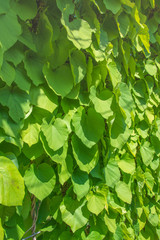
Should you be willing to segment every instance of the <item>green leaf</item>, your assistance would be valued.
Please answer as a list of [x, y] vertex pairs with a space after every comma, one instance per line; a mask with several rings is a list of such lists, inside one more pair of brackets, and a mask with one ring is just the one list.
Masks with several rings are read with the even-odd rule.
[[87, 202], [87, 207], [89, 211], [97, 215], [101, 212], [102, 212], [105, 206], [106, 202], [104, 195], [103, 195], [100, 193], [96, 193], [90, 192], [87, 196], [88, 204]]
[[90, 26], [87, 21], [86, 21], [82, 19], [78, 19], [80, 18], [75, 19], [71, 22], [68, 21], [68, 17], [70, 13], [70, 5], [69, 5], [63, 10], [62, 19], [62, 23], [65, 27], [67, 31], [67, 36], [69, 40], [73, 42], [73, 44], [77, 47], [75, 48], [82, 49], [80, 48], [85, 49], [89, 47], [92, 41], [91, 39], [92, 35], [92, 30], [90, 27]]
[[31, 160], [31, 161], [36, 159], [44, 154], [43, 146], [42, 146], [41, 142], [39, 142], [35, 144], [30, 146], [28, 144], [24, 143], [23, 148], [22, 150], [24, 154], [27, 158]]
[[127, 85], [127, 84], [121, 82], [119, 85], [120, 96], [119, 97], [119, 104], [120, 106], [124, 111], [126, 115], [126, 122], [130, 127], [131, 123], [131, 114], [134, 110], [135, 108], [135, 104], [133, 100], [133, 98], [129, 89]]
[[30, 80], [29, 79], [26, 74], [25, 70], [24, 69], [20, 64], [19, 66], [17, 66], [16, 70], [15, 77], [14, 81], [21, 90], [25, 91], [29, 91], [31, 84]]
[[80, 139], [74, 135], [72, 137], [72, 144], [73, 154], [78, 165], [81, 170], [86, 172], [88, 173], [96, 166], [98, 159], [98, 152], [97, 145], [96, 145], [91, 148], [87, 148], [80, 140]]
[[67, 65], [63, 65], [58, 68], [57, 69], [53, 71], [49, 65], [44, 65], [43, 72], [46, 79], [50, 88], [53, 89], [53, 90], [56, 94], [61, 96], [64, 97], [72, 90], [74, 80], [72, 74], [70, 67]]
[[121, 114], [122, 113], [117, 113], [114, 121], [111, 127], [111, 134], [110, 138], [111, 144], [112, 146], [117, 148], [120, 149], [123, 147], [123, 146], [127, 141], [131, 133], [131, 132], [130, 128], [129, 130], [125, 122], [125, 120]]
[[6, 86], [0, 89], [0, 102], [3, 106], [7, 106], [9, 109], [9, 114], [14, 121], [18, 123], [20, 119], [25, 117], [25, 114], [29, 111], [30, 107], [29, 98], [28, 100], [28, 95], [27, 93], [20, 90], [16, 87], [10, 88]]
[[107, 185], [107, 186], [112, 187], [114, 187], [116, 183], [120, 180], [120, 173], [117, 162], [113, 159], [110, 159], [107, 164], [105, 168], [104, 167], [105, 181]]
[[52, 192], [56, 183], [56, 176], [54, 171], [52, 167], [49, 165], [45, 163], [41, 163], [40, 165], [36, 166], [33, 163], [26, 171], [24, 177], [25, 184], [27, 187], [29, 192], [35, 195], [36, 197], [37, 198], [42, 201], [45, 198]]
[[119, 162], [118, 160], [118, 165], [120, 169], [126, 173], [131, 174], [133, 175], [135, 171], [135, 161], [133, 157], [126, 153], [127, 154], [124, 154], [120, 160]]
[[22, 32], [23, 33], [19, 36], [18, 40], [30, 49], [34, 51], [35, 52], [36, 52], [36, 48], [35, 44], [33, 40], [33, 35], [30, 30], [29, 27], [30, 26], [28, 26], [24, 23], [21, 22]]
[[146, 140], [143, 144], [142, 143], [140, 147], [140, 151], [142, 158], [142, 159], [145, 165], [147, 166], [152, 162], [154, 155], [155, 151], [153, 147], [149, 145], [151, 144], [147, 141]]
[[52, 149], [48, 146], [48, 142], [47, 142], [45, 137], [42, 131], [40, 136], [43, 146], [43, 147], [45, 151], [51, 158], [54, 162], [58, 163], [62, 163], [62, 161], [66, 158], [67, 154], [68, 146], [68, 142], [66, 141], [67, 142], [63, 145], [64, 146], [60, 148], [56, 151], [52, 151], [54, 150]]
[[72, 123], [73, 125], [75, 130], [75, 134], [80, 138], [83, 143], [84, 144], [89, 148], [93, 147], [100, 139], [102, 137], [104, 130], [104, 121], [102, 117], [92, 108], [90, 108], [89, 107], [87, 115], [85, 112], [85, 110], [83, 107], [79, 107], [75, 113], [72, 119]]
[[24, 0], [20, 0], [17, 2], [13, 1], [11, 6], [16, 13], [21, 19], [25, 21], [29, 19], [33, 19], [36, 16], [37, 12], [37, 7], [36, 0], [28, 0], [27, 2]]
[[116, 185], [115, 190], [117, 194], [118, 197], [123, 201], [129, 204], [131, 204], [132, 199], [132, 195], [131, 191], [129, 187], [125, 182], [119, 181]]
[[40, 125], [36, 123], [32, 124], [33, 123], [29, 124], [28, 124], [27, 128], [21, 132], [22, 140], [30, 146], [34, 145], [34, 144], [38, 143], [39, 139], [39, 137]]
[[48, 146], [55, 151], [56, 151], [62, 147], [64, 145], [68, 138], [68, 134], [69, 134], [68, 128], [64, 120], [57, 118], [54, 123], [54, 125], [45, 123], [41, 126], [43, 127], [41, 128], [44, 135], [45, 136], [48, 143]]
[[11, 9], [5, 14], [1, 14], [0, 17], [0, 30], [1, 34], [3, 32], [0, 37], [0, 40], [2, 44], [5, 49], [6, 50], [13, 46], [16, 42], [18, 39], [18, 37], [21, 33], [21, 27], [17, 19], [17, 17], [15, 13], [14, 13], [12, 9]]
[[130, 26], [130, 20], [128, 16], [128, 15], [123, 12], [118, 16], [119, 30], [120, 28], [120, 34], [122, 38], [125, 38], [129, 30]]
[[154, 214], [150, 213], [148, 219], [148, 220], [152, 225], [152, 226], [156, 227], [158, 225], [159, 221], [159, 216], [156, 214]]
[[109, 1], [111, 0], [103, 0], [104, 3], [106, 7], [106, 9], [111, 10], [113, 14], [117, 14], [118, 12], [121, 8], [121, 4], [119, 0], [115, 0]]
[[11, 1], [7, 0], [5, 1], [1, 1], [0, 8], [0, 14], [2, 14], [7, 13], [10, 8], [10, 4], [9, 6], [10, 2]]
[[157, 68], [154, 62], [155, 61], [149, 60], [147, 60], [145, 66], [145, 68], [149, 75], [150, 74], [152, 76], [156, 75], [157, 71]]
[[[59, 168], [58, 174], [59, 176], [59, 180], [62, 185], [65, 184], [66, 181], [71, 177], [73, 170], [73, 159], [69, 154], [68, 156], [66, 152], [67, 157], [65, 156], [60, 163], [62, 165]], [[57, 158], [55, 162], [59, 162], [57, 160]]]
[[46, 110], [52, 113], [58, 106], [58, 98], [54, 93], [54, 92], [45, 86], [46, 87], [35, 87], [31, 86], [33, 87], [30, 89], [30, 100], [32, 104], [38, 107]]
[[19, 133], [20, 131], [23, 126], [21, 122], [16, 123], [9, 117], [8, 113], [3, 110], [1, 110], [0, 113], [0, 126], [9, 137], [11, 137], [15, 138], [19, 136]]
[[118, 69], [116, 63], [111, 59], [110, 58], [107, 65], [107, 69], [108, 69], [111, 80], [113, 87], [114, 88], [115, 88], [117, 84], [121, 82], [121, 78], [122, 78], [121, 74]]
[[80, 51], [76, 50], [75, 50], [70, 53], [70, 61], [72, 73], [74, 77], [74, 80], [75, 84], [76, 84], [82, 81], [84, 78], [86, 74], [86, 70], [87, 66], [86, 63], [86, 59], [84, 53]]
[[44, 79], [42, 71], [43, 66], [44, 62], [43, 64], [43, 59], [33, 52], [31, 51], [27, 51], [25, 55], [24, 62], [24, 66], [26, 70], [27, 74], [30, 78], [34, 84], [35, 85], [37, 86], [41, 84], [42, 83], [44, 83]]
[[11, 86], [12, 82], [14, 81], [15, 75], [15, 70], [7, 61], [3, 61], [3, 63], [1, 67], [0, 76], [5, 83], [9, 86]]
[[116, 215], [112, 213], [113, 214], [110, 213], [109, 215], [105, 214], [104, 219], [105, 223], [107, 226], [110, 232], [115, 233], [116, 231], [117, 226], [116, 221]]
[[53, 49], [53, 43], [52, 45], [53, 37], [53, 29], [48, 17], [47, 16], [45, 13], [45, 11], [41, 11], [43, 12], [39, 15], [38, 24], [38, 25], [39, 26], [35, 27], [36, 35], [34, 35], [34, 40], [39, 57], [40, 56], [45, 58], [46, 57], [51, 56], [54, 50]]
[[88, 192], [90, 187], [89, 182], [88, 174], [85, 172], [83, 172], [78, 169], [73, 172], [72, 177], [73, 189], [77, 196], [77, 199], [80, 200], [85, 196], [86, 196]]
[[4, 238], [4, 230], [2, 226], [2, 222], [0, 218], [0, 232], [1, 240], [5, 239]]
[[7, 62], [11, 62], [15, 65], [13, 66], [16, 66], [21, 63], [24, 58], [25, 54], [24, 53], [25, 48], [24, 50], [24, 45], [18, 41], [19, 42], [17, 42], [10, 48], [4, 53], [4, 56], [5, 60], [9, 61]]
[[94, 107], [96, 111], [97, 112], [101, 114], [103, 118], [107, 119], [112, 116], [113, 116], [112, 104], [113, 102], [113, 96], [112, 92], [108, 89], [103, 90], [99, 95], [97, 98], [96, 93], [96, 89], [93, 85], [90, 89], [90, 98], [94, 105]]
[[62, 204], [61, 204], [60, 208], [62, 216], [62, 220], [68, 225], [70, 226], [72, 231], [74, 232], [79, 229], [86, 225], [87, 221], [88, 223], [89, 213], [86, 208], [85, 203], [87, 202], [79, 202], [69, 197], [65, 197]]
[[22, 203], [24, 196], [25, 192], [24, 191], [24, 183], [23, 179], [13, 162], [9, 159], [5, 157], [0, 156], [0, 203], [6, 206], [13, 206], [22, 205]]

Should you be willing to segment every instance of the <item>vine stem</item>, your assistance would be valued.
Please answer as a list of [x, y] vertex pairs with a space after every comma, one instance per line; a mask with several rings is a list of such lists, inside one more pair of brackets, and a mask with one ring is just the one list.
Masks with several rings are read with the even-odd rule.
[[38, 234], [42, 232], [40, 231], [39, 230], [36, 234], [36, 223], [38, 218], [39, 209], [41, 204], [41, 201], [39, 201], [38, 206], [37, 208], [36, 204], [36, 198], [32, 193], [31, 198], [31, 215], [32, 219], [33, 223], [32, 221], [32, 226], [25, 232], [23, 236], [28, 232], [31, 230], [32, 233], [33, 234], [28, 237], [21, 239], [24, 240], [28, 239], [32, 237], [33, 240], [36, 240], [36, 235], [38, 235]]

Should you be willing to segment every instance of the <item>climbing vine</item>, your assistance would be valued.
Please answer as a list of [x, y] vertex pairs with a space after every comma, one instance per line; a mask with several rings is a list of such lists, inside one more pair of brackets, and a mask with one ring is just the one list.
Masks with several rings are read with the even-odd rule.
[[160, 152], [160, 82], [160, 4], [159, 0], [58, 0], [0, 0], [0, 180], [0, 240], [19, 240], [23, 239], [52, 240], [61, 240], [65, 239], [78, 240], [97, 240], [160, 239], [160, 166], [159, 162]]

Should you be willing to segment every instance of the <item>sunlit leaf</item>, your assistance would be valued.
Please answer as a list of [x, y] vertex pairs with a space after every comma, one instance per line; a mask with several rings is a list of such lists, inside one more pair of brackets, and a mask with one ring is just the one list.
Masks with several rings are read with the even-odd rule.
[[9, 159], [5, 157], [1, 156], [0, 159], [0, 203], [7, 206], [13, 206], [22, 205], [22, 203], [24, 196], [25, 192], [24, 191], [24, 183], [23, 179], [13, 162]]
[[34, 194], [38, 199], [42, 201], [45, 198], [52, 192], [56, 182], [56, 178], [55, 173], [52, 167], [45, 163], [41, 163], [37, 168], [33, 163], [27, 170], [24, 177], [25, 184], [27, 187], [30, 193]]

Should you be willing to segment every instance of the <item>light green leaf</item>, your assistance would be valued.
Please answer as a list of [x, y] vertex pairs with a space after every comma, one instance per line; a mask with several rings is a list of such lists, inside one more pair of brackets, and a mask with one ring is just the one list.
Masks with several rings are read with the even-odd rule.
[[116, 183], [120, 180], [120, 173], [117, 163], [114, 159], [110, 159], [107, 164], [105, 168], [104, 167], [105, 181], [107, 185], [107, 186], [112, 187], [114, 187]]
[[132, 195], [131, 191], [129, 187], [125, 182], [119, 181], [116, 185], [115, 190], [117, 194], [118, 197], [123, 201], [129, 204], [131, 204], [132, 199]]
[[53, 71], [49, 65], [44, 65], [43, 72], [46, 79], [50, 88], [54, 90], [53, 91], [58, 95], [62, 95], [60, 96], [65, 97], [72, 89], [74, 81], [70, 67], [67, 65], [63, 65], [58, 68], [54, 71]]
[[157, 68], [154, 62], [155, 61], [149, 60], [147, 60], [145, 66], [145, 68], [149, 75], [150, 74], [152, 76], [156, 75], [157, 71]]
[[[58, 173], [59, 177], [59, 180], [62, 185], [65, 184], [66, 181], [71, 177], [73, 170], [73, 159], [69, 154], [68, 156], [66, 152], [66, 154], [67, 156], [64, 157], [60, 163], [61, 165], [60, 164]], [[56, 158], [55, 162], [58, 162]]]
[[108, 61], [107, 68], [108, 69], [111, 80], [113, 87], [114, 88], [115, 88], [117, 84], [121, 82], [121, 78], [122, 78], [121, 74], [118, 69], [116, 63], [111, 59]]
[[114, 214], [108, 214], [110, 215], [105, 214], [104, 219], [105, 223], [107, 226], [110, 232], [115, 233], [117, 227], [116, 220], [116, 214], [114, 217]]
[[15, 70], [7, 61], [3, 61], [3, 62], [0, 72], [0, 76], [5, 83], [9, 86], [11, 86], [12, 82], [14, 81], [15, 75]]
[[84, 53], [80, 51], [76, 50], [75, 50], [70, 53], [70, 61], [72, 73], [74, 77], [74, 80], [75, 84], [76, 84], [83, 80], [86, 74], [86, 70], [87, 66], [86, 63], [86, 59]]
[[29, 111], [30, 107], [30, 105], [28, 95], [27, 93], [20, 90], [16, 87], [10, 88], [6, 86], [0, 89], [0, 102], [3, 106], [7, 106], [9, 109], [9, 114], [14, 121], [18, 123], [20, 119], [25, 117], [25, 114]]
[[118, 165], [120, 169], [126, 173], [130, 174], [134, 174], [135, 170], [135, 162], [134, 158], [127, 153], [125, 154], [124, 154], [120, 160], [119, 162], [118, 160]]
[[65, 197], [62, 204], [61, 203], [60, 210], [62, 215], [62, 219], [66, 224], [70, 226], [72, 231], [74, 232], [79, 229], [86, 225], [87, 222], [89, 217], [89, 213], [87, 209], [85, 203], [87, 202], [79, 202], [69, 197]]
[[88, 148], [90, 148], [96, 144], [102, 136], [102, 135], [104, 131], [104, 121], [100, 114], [97, 113], [93, 108], [89, 108], [87, 113], [86, 115], [85, 110], [83, 107], [79, 107], [75, 113], [72, 120], [72, 123], [74, 127], [75, 131], [75, 133]]
[[36, 106], [40, 108], [44, 109], [52, 113], [57, 107], [58, 105], [58, 98], [54, 93], [54, 92], [45, 86], [45, 88], [43, 87], [35, 87], [31, 86], [33, 87], [30, 90], [30, 95], [31, 103]]
[[14, 13], [12, 9], [11, 9], [5, 14], [1, 14], [0, 17], [0, 32], [4, 34], [1, 34], [0, 36], [0, 40], [2, 44], [5, 49], [6, 50], [10, 48], [10, 47], [14, 45], [18, 39], [18, 37], [21, 33], [21, 27], [17, 19], [17, 17], [15, 13]]
[[146, 172], [144, 173], [145, 181], [145, 182], [147, 186], [150, 190], [152, 193], [152, 190], [154, 186], [154, 178], [151, 174], [150, 172]]
[[4, 230], [2, 226], [2, 222], [0, 217], [0, 240], [3, 240], [4, 238]]
[[54, 125], [45, 123], [44, 122], [41, 128], [43, 133], [46, 138], [47, 143], [48, 141], [48, 146], [55, 151], [56, 151], [62, 147], [64, 147], [63, 146], [67, 140], [68, 136], [69, 133], [68, 128], [64, 120], [57, 118], [54, 123]]
[[1, 156], [0, 159], [0, 203], [3, 205], [9, 206], [13, 206], [22, 205], [22, 203], [24, 196], [25, 192], [24, 191], [24, 183], [23, 179], [13, 162], [9, 159]]
[[80, 140], [80, 139], [74, 135], [72, 137], [72, 144], [73, 154], [78, 165], [81, 170], [86, 172], [88, 173], [96, 166], [98, 159], [98, 152], [97, 145], [96, 145], [91, 148], [87, 148]]
[[113, 14], [117, 14], [120, 9], [121, 9], [121, 5], [120, 0], [111, 0], [113, 1], [107, 0], [103, 0], [104, 3], [106, 7], [106, 9], [111, 10]]
[[155, 0], [149, 0], [152, 7], [153, 8], [155, 8]]
[[147, 26], [148, 25], [143, 24], [142, 27], [141, 27], [139, 32], [138, 35], [146, 51], [146, 52], [144, 51], [145, 54], [147, 52], [146, 56], [147, 54], [147, 57], [150, 53], [150, 39], [149, 30]]
[[31, 51], [27, 51], [24, 59], [24, 66], [26, 70], [27, 74], [30, 78], [34, 84], [34, 85], [38, 86], [40, 84], [44, 82], [44, 79], [42, 71], [43, 66], [44, 62], [43, 64], [43, 59], [33, 52]]
[[135, 107], [135, 106], [132, 95], [131, 96], [131, 92], [128, 87], [127, 84], [121, 82], [119, 85], [120, 96], [119, 97], [119, 104], [120, 106], [124, 111], [126, 115], [126, 122], [130, 127], [131, 123], [131, 113], [134, 111]]
[[119, 24], [120, 34], [122, 38], [126, 37], [127, 34], [129, 30], [130, 26], [130, 20], [128, 16], [128, 15], [123, 12], [118, 16], [118, 24], [119, 22], [118, 26]]
[[156, 213], [154, 214], [150, 213], [148, 219], [148, 220], [152, 225], [152, 226], [156, 227], [158, 225], [159, 221], [159, 217]]
[[56, 181], [56, 176], [54, 171], [52, 167], [45, 163], [41, 163], [40, 165], [36, 166], [33, 163], [26, 171], [24, 177], [25, 184], [27, 187], [29, 192], [35, 195], [36, 197], [37, 198], [42, 201], [45, 198], [53, 191]]
[[28, 124], [27, 128], [21, 132], [22, 140], [30, 146], [34, 145], [34, 144], [38, 143], [39, 139], [39, 137], [40, 125], [36, 123], [31, 124], [33, 123], [29, 124]]
[[151, 144], [147, 141], [146, 140], [143, 144], [142, 143], [140, 147], [140, 151], [142, 158], [142, 159], [145, 165], [147, 166], [152, 162], [154, 155], [155, 151], [153, 147], [149, 145]]
[[85, 172], [83, 172], [78, 169], [73, 172], [72, 177], [73, 189], [77, 196], [77, 199], [80, 200], [85, 196], [86, 196], [88, 192], [90, 187], [89, 182], [88, 174]]
[[36, 16], [37, 12], [37, 7], [36, 0], [26, 0], [28, 1], [22, 0], [18, 0], [20, 1], [14, 1], [13, 3], [13, 0], [11, 6], [12, 8], [21, 19], [25, 21], [29, 19], [33, 19]]
[[97, 98], [96, 93], [96, 89], [93, 85], [90, 89], [90, 98], [94, 105], [96, 112], [100, 113], [101, 114], [103, 118], [107, 119], [112, 116], [113, 116], [113, 111], [111, 107], [112, 107], [113, 100], [113, 96], [112, 92], [108, 89], [103, 90]]
[[104, 195], [103, 195], [100, 193], [96, 193], [90, 192], [87, 196], [88, 203], [87, 204], [88, 210], [93, 213], [97, 215], [101, 212], [102, 212], [105, 206], [106, 202]]

